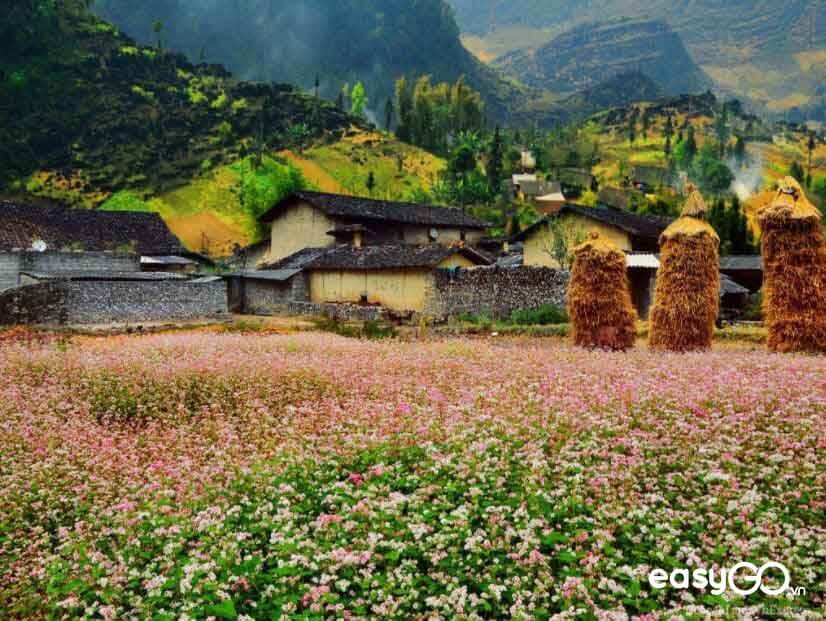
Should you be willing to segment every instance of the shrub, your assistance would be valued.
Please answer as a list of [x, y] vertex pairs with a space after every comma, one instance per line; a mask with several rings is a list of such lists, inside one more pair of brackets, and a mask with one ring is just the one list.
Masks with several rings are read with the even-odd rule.
[[569, 319], [567, 312], [563, 309], [551, 304], [546, 304], [534, 309], [520, 309], [512, 312], [510, 318], [511, 323], [519, 325], [555, 325], [567, 323]]

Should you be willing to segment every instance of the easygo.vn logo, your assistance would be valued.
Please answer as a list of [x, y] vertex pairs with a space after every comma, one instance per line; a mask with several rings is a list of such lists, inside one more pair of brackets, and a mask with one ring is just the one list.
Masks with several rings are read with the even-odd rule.
[[806, 594], [806, 589], [802, 587], [795, 588], [791, 586], [791, 574], [785, 565], [771, 560], [760, 567], [748, 562], [739, 562], [729, 569], [684, 568], [674, 569], [669, 573], [663, 569], [653, 569], [648, 576], [649, 583], [653, 589], [660, 590], [670, 586], [675, 589], [684, 590], [691, 588], [702, 591], [710, 588], [713, 595], [721, 595], [728, 591], [744, 597], [754, 594], [758, 591], [770, 597], [777, 597], [785, 594], [790, 597]]

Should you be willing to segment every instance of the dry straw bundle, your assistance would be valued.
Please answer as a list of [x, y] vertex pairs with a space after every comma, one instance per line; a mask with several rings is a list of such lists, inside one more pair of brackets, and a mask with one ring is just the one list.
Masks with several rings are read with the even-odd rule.
[[574, 249], [574, 258], [568, 295], [568, 310], [572, 325], [574, 344], [584, 347], [623, 351], [633, 347], [636, 333], [635, 327], [636, 313], [631, 302], [630, 288], [626, 272], [626, 259], [624, 253], [608, 241], [600, 239], [596, 233], [592, 233], [586, 241]]
[[650, 344], [652, 348], [680, 352], [703, 350], [711, 347], [716, 319], [719, 313], [719, 291], [720, 287], [719, 264], [719, 237], [711, 226], [702, 219], [706, 212], [706, 206], [699, 191], [691, 188], [690, 195], [680, 218], [668, 227], [660, 238], [661, 253], [655, 291], [655, 301], [651, 311]]
[[762, 252], [764, 264], [764, 312], [769, 331], [768, 345], [771, 350], [782, 352], [802, 351], [811, 352], [826, 352], [826, 247], [820, 213], [808, 200], [800, 185], [790, 176], [781, 182], [773, 201], [758, 214], [762, 233]]

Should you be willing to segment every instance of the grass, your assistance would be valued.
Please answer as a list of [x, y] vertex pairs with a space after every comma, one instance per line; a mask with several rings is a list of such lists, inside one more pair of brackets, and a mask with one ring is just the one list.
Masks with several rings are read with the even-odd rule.
[[[419, 190], [430, 190], [436, 177], [445, 165], [443, 160], [418, 148], [398, 142], [393, 138], [379, 132], [361, 132], [347, 136], [337, 143], [320, 146], [304, 151], [300, 157], [311, 161], [340, 185], [344, 192], [355, 195], [366, 195], [389, 200], [408, 200]], [[375, 183], [372, 193], [367, 187], [368, 176], [372, 171]]]

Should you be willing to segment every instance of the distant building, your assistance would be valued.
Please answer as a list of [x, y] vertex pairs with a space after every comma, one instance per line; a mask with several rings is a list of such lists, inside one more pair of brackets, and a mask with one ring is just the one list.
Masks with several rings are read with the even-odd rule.
[[567, 196], [575, 197], [579, 196], [586, 191], [598, 191], [598, 184], [596, 178], [591, 172], [585, 169], [567, 167], [569, 168], [560, 168], [557, 173], [557, 177], [560, 184], [562, 192]]
[[271, 226], [270, 244], [262, 263], [272, 263], [308, 248], [331, 247], [347, 243], [369, 246], [388, 244], [404, 244], [423, 245], [434, 244], [449, 245], [460, 242], [473, 246], [483, 238], [489, 224], [458, 209], [410, 203], [384, 201], [367, 198], [315, 192], [302, 191], [291, 194], [272, 208], [261, 218], [261, 222]]
[[637, 165], [634, 169], [632, 184], [637, 190], [646, 193], [651, 193], [664, 186], [667, 185], [668, 169], [656, 166], [642, 165]]

